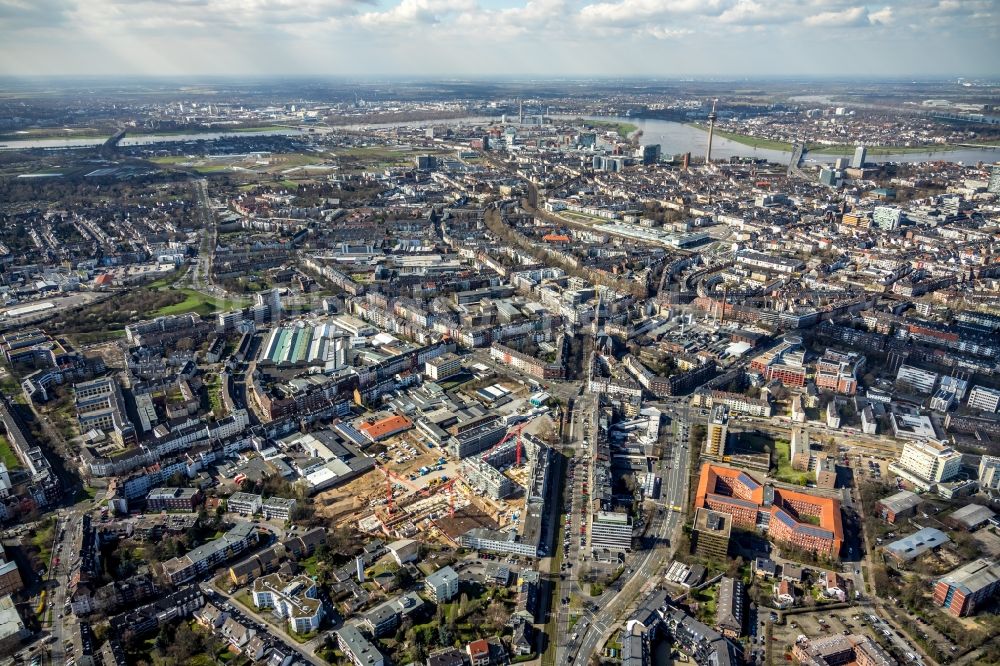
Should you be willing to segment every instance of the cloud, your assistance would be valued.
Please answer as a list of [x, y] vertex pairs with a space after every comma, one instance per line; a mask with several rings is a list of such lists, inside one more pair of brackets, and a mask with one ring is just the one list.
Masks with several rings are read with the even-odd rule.
[[868, 16], [869, 20], [872, 24], [889, 25], [893, 23], [894, 19], [893, 7], [888, 6], [875, 12], [870, 12]]
[[719, 15], [719, 21], [725, 24], [746, 25], [759, 25], [787, 23], [798, 19], [796, 8], [765, 0], [766, 5], [752, 0], [740, 0], [735, 4], [727, 9]]
[[0, 28], [7, 30], [12, 30], [55, 27], [64, 24], [73, 8], [74, 4], [71, 0], [0, 0]]
[[617, 2], [602, 2], [586, 5], [579, 12], [580, 21], [587, 24], [611, 26], [633, 27], [670, 17], [699, 16], [716, 16], [731, 4], [733, 0], [621, 0]]
[[845, 9], [841, 11], [830, 11], [821, 13], [807, 17], [803, 20], [804, 24], [811, 27], [854, 27], [870, 25], [869, 15], [867, 8], [858, 6]]
[[683, 28], [670, 28], [659, 26], [655, 26], [647, 29], [645, 33], [657, 40], [668, 40], [680, 38], [694, 33], [694, 30]]
[[398, 5], [386, 11], [365, 13], [358, 17], [360, 23], [374, 27], [385, 27], [397, 25], [431, 25], [441, 23], [447, 18], [469, 12], [477, 11], [477, 7], [472, 0], [402, 0]]
[[[996, 72], [995, 44], [1000, 33], [1000, 0], [874, 0], [869, 6], [865, 0], [0, 0], [0, 73], [262, 73], [305, 72], [364, 76], [369, 73], [554, 74], [696, 74], [849, 73], [842, 62], [831, 61], [819, 47], [856, 33], [882, 71], [915, 73], [946, 72]], [[935, 51], [923, 47], [931, 36], [941, 44]], [[856, 65], [860, 73], [871, 74], [870, 65]], [[869, 31], [881, 31], [879, 40], [870, 39]]]

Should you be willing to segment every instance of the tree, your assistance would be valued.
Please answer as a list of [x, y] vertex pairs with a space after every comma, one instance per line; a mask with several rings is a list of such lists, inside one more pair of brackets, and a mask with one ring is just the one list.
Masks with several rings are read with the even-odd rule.
[[457, 636], [455, 630], [454, 622], [441, 623], [438, 628], [438, 639], [439, 645], [444, 646], [450, 645], [455, 641]]

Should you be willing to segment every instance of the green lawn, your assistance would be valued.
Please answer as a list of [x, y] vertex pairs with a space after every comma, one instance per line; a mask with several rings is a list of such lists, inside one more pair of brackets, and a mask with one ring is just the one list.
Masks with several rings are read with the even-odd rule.
[[16, 469], [22, 467], [21, 463], [8, 440], [4, 436], [0, 435], [0, 461], [10, 470]]
[[95, 499], [97, 493], [97, 489], [85, 484], [80, 489], [77, 493], [77, 501], [81, 501], [85, 499], [92, 501]]
[[222, 418], [227, 413], [222, 398], [222, 383], [220, 375], [212, 375], [212, 379], [206, 383], [206, 387], [210, 408], [217, 418]]
[[775, 478], [781, 481], [798, 485], [804, 485], [809, 482], [811, 476], [807, 473], [792, 469], [790, 458], [790, 443], [782, 440], [776, 440], [774, 445], [777, 459], [777, 470], [775, 474]]
[[55, 526], [53, 521], [48, 520], [43, 528], [37, 529], [32, 539], [32, 544], [39, 549], [39, 558], [47, 567], [50, 559]]
[[154, 312], [151, 317], [182, 314], [193, 312], [206, 317], [217, 311], [242, 307], [247, 304], [243, 300], [225, 300], [212, 297], [191, 289], [179, 289], [186, 297], [182, 302], [163, 307]]
[[[715, 128], [714, 135], [745, 145], [757, 148], [785, 151], [790, 151], [792, 147], [791, 143], [776, 140], [772, 140], [754, 136], [733, 132], [726, 131]], [[708, 126], [698, 123], [689, 123], [689, 125], [706, 132], [708, 131]]]
[[627, 139], [629, 135], [639, 129], [637, 125], [631, 123], [599, 120], [592, 120], [577, 118], [574, 122], [598, 129], [611, 130], [615, 130], [622, 139]]

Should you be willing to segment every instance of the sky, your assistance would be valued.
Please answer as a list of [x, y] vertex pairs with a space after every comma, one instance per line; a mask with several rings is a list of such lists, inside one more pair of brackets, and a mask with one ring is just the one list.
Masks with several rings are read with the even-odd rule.
[[0, 0], [0, 75], [176, 75], [428, 76], [570, 76], [691, 77], [846, 76], [886, 77], [991, 76], [1000, 73], [1000, 0], [889, 0], [869, 5], [853, 0]]

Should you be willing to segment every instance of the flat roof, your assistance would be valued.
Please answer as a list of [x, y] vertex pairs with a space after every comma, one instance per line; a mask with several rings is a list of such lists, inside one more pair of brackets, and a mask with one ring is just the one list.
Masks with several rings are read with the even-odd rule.
[[988, 521], [996, 515], [992, 510], [985, 506], [977, 504], [968, 504], [951, 513], [949, 518], [962, 523], [968, 526], [974, 526]]
[[989, 586], [1000, 582], [1000, 564], [982, 558], [965, 564], [942, 577], [940, 581], [960, 589], [969, 594], [974, 593]]
[[893, 513], [899, 513], [914, 508], [923, 501], [918, 494], [904, 490], [885, 498], [881, 499], [877, 502]]

